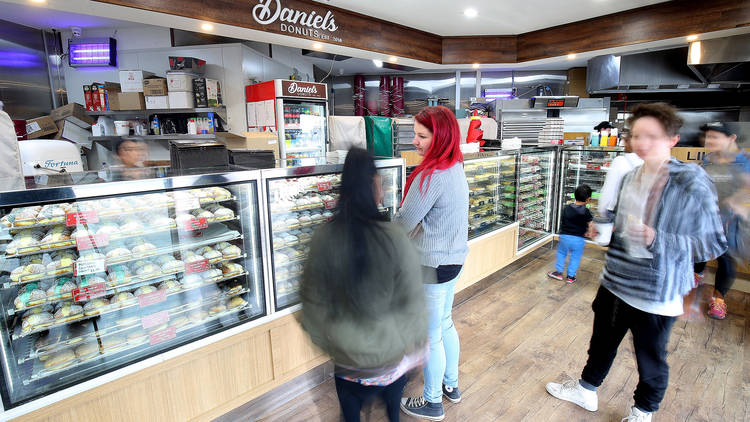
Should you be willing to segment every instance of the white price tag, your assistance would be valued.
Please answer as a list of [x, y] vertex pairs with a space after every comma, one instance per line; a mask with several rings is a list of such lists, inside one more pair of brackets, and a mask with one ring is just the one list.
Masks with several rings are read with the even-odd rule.
[[74, 276], [79, 276], [100, 273], [105, 271], [106, 267], [106, 259], [96, 259], [94, 260], [90, 260], [76, 261], [74, 264]]
[[175, 210], [186, 211], [188, 212], [200, 208], [200, 203], [199, 198], [195, 197], [191, 195], [183, 195], [185, 196], [179, 195], [181, 196], [175, 196]]

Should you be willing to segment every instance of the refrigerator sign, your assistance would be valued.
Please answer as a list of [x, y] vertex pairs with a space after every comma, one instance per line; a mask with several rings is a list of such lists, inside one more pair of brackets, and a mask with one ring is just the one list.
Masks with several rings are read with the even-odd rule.
[[282, 92], [283, 96], [295, 97], [312, 98], [326, 99], [326, 92], [325, 85], [321, 84], [287, 80], [282, 80]]
[[318, 38], [322, 40], [338, 42], [342, 42], [341, 38], [331, 35], [339, 29], [332, 11], [326, 11], [325, 15], [320, 14], [313, 10], [309, 11], [305, 11], [297, 10], [283, 6], [281, 0], [258, 0], [258, 4], [253, 7], [252, 12], [253, 19], [260, 25], [271, 25], [278, 22], [281, 32], [296, 35]]

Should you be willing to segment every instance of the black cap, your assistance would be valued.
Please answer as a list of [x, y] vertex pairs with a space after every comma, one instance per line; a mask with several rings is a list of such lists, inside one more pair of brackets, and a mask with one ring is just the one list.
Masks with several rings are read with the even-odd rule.
[[701, 131], [705, 132], [710, 130], [720, 132], [728, 136], [734, 135], [738, 134], [730, 128], [726, 123], [722, 122], [710, 122], [712, 123], [707, 123], [701, 126], [700, 129]]
[[594, 130], [600, 131], [603, 129], [609, 129], [613, 128], [613, 126], [610, 122], [606, 121], [603, 121], [598, 124], [598, 125], [594, 127]]

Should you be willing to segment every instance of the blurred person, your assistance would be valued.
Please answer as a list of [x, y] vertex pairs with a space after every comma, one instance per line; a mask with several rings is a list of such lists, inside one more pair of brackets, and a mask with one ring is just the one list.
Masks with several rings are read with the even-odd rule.
[[145, 144], [129, 139], [125, 139], [116, 144], [115, 151], [117, 157], [122, 164], [122, 167], [127, 168], [139, 168], [144, 167], [144, 161], [148, 159], [148, 150]]
[[[556, 257], [555, 271], [549, 272], [548, 276], [553, 279], [564, 280], [569, 284], [575, 283], [578, 268], [585, 248], [585, 237], [589, 237], [593, 231], [593, 217], [587, 206], [591, 200], [592, 191], [590, 187], [584, 184], [577, 187], [574, 194], [576, 203], [566, 205], [563, 210], [558, 247]], [[563, 275], [568, 254], [570, 257], [566, 276]]]
[[407, 415], [437, 421], [444, 419], [443, 396], [453, 403], [461, 402], [461, 394], [458, 386], [459, 338], [452, 317], [455, 286], [468, 253], [468, 186], [463, 167], [463, 156], [460, 150], [460, 131], [455, 115], [446, 106], [426, 107], [415, 116], [415, 136], [413, 143], [424, 160], [407, 179], [401, 209], [396, 219], [411, 235], [421, 255], [422, 278], [427, 305], [428, 321], [429, 354], [424, 370], [424, 384], [423, 395], [416, 397], [406, 397], [402, 399], [401, 408]]
[[[746, 214], [744, 202], [746, 191], [750, 186], [750, 156], [737, 146], [737, 131], [732, 129], [730, 125], [720, 122], [703, 125], [701, 129], [705, 136], [706, 154], [701, 165], [714, 183], [718, 194], [720, 212], [726, 236], [729, 237], [732, 233], [727, 232], [730, 218], [737, 214]], [[727, 314], [727, 307], [724, 298], [733, 285], [736, 277], [736, 261], [728, 251], [717, 258], [717, 270], [715, 276], [714, 290], [708, 306], [708, 316], [715, 319], [725, 319]], [[695, 263], [694, 271], [698, 282], [703, 282], [706, 262]]]
[[390, 422], [398, 421], [400, 401], [406, 381], [406, 372], [422, 363], [426, 347], [427, 320], [417, 252], [402, 228], [390, 222], [377, 209], [383, 197], [381, 181], [372, 158], [367, 151], [356, 148], [349, 151], [345, 161], [337, 210], [331, 222], [320, 227], [313, 237], [301, 284], [302, 324], [313, 342], [329, 355], [335, 363], [335, 384], [344, 419], [348, 422], [359, 421], [362, 404], [377, 396], [384, 398]]
[[649, 422], [663, 399], [668, 383], [669, 368], [666, 359], [666, 346], [676, 317], [683, 313], [683, 297], [693, 289], [692, 264], [694, 260], [707, 261], [723, 254], [727, 247], [718, 212], [716, 193], [706, 173], [698, 166], [680, 162], [670, 156], [670, 150], [679, 140], [678, 131], [683, 122], [672, 107], [661, 102], [636, 106], [627, 122], [632, 129], [631, 146], [645, 164], [626, 174], [615, 211], [615, 228], [608, 252], [599, 290], [593, 302], [594, 320], [587, 361], [580, 378], [563, 383], [548, 383], [545, 388], [554, 397], [574, 403], [590, 411], [598, 410], [597, 389], [603, 382], [617, 354], [618, 347], [628, 330], [631, 330], [639, 375], [639, 381], [634, 394], [634, 401], [623, 421]]
[[604, 183], [600, 191], [600, 197], [598, 203], [597, 211], [600, 216], [608, 218], [615, 208], [622, 180], [625, 175], [637, 167], [643, 164], [643, 160], [630, 148], [630, 138], [626, 136], [625, 147], [625, 154], [619, 155], [612, 160], [606, 175]]

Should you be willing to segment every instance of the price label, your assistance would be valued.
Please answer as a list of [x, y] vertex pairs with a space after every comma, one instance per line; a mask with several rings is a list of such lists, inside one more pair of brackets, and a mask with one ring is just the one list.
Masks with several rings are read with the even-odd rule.
[[166, 301], [167, 297], [166, 290], [158, 290], [156, 291], [138, 296], [139, 306], [141, 308]]
[[77, 237], [76, 240], [76, 246], [79, 251], [103, 247], [109, 245], [109, 236], [105, 233], [100, 233], [91, 236]]
[[91, 210], [89, 211], [84, 211], [72, 213], [66, 213], [65, 218], [66, 226], [73, 227], [80, 224], [99, 223], [99, 216], [95, 210]]
[[190, 196], [181, 196], [175, 198], [175, 206], [176, 210], [180, 211], [191, 211], [200, 208], [200, 202], [198, 198]]
[[149, 335], [150, 345], [154, 345], [176, 338], [176, 327], [169, 327], [169, 328], [153, 333]]
[[166, 310], [164, 310], [159, 312], [149, 315], [142, 317], [141, 324], [144, 329], [147, 329], [169, 322], [169, 312]]
[[184, 231], [193, 231], [205, 229], [208, 227], [207, 221], [205, 217], [199, 218], [194, 218], [185, 222], [184, 227], [183, 226]]
[[88, 301], [89, 300], [104, 296], [106, 293], [106, 283], [97, 283], [88, 286], [77, 288], [72, 291], [72, 297], [74, 302]]
[[319, 182], [317, 185], [318, 191], [325, 191], [330, 190], [332, 189], [332, 185], [331, 182]]
[[75, 277], [79, 276], [100, 273], [106, 270], [106, 259], [95, 259], [91, 260], [77, 261], [73, 262], [73, 273]]
[[210, 267], [208, 259], [204, 259], [199, 261], [191, 262], [187, 263], [185, 271], [186, 274], [190, 274], [208, 271]]
[[327, 210], [335, 209], [337, 205], [337, 201], [335, 198], [334, 200], [326, 201], [324, 201], [324, 205]]
[[601, 166], [599, 165], [591, 164], [587, 164], [586, 168], [590, 170], [601, 170]]

